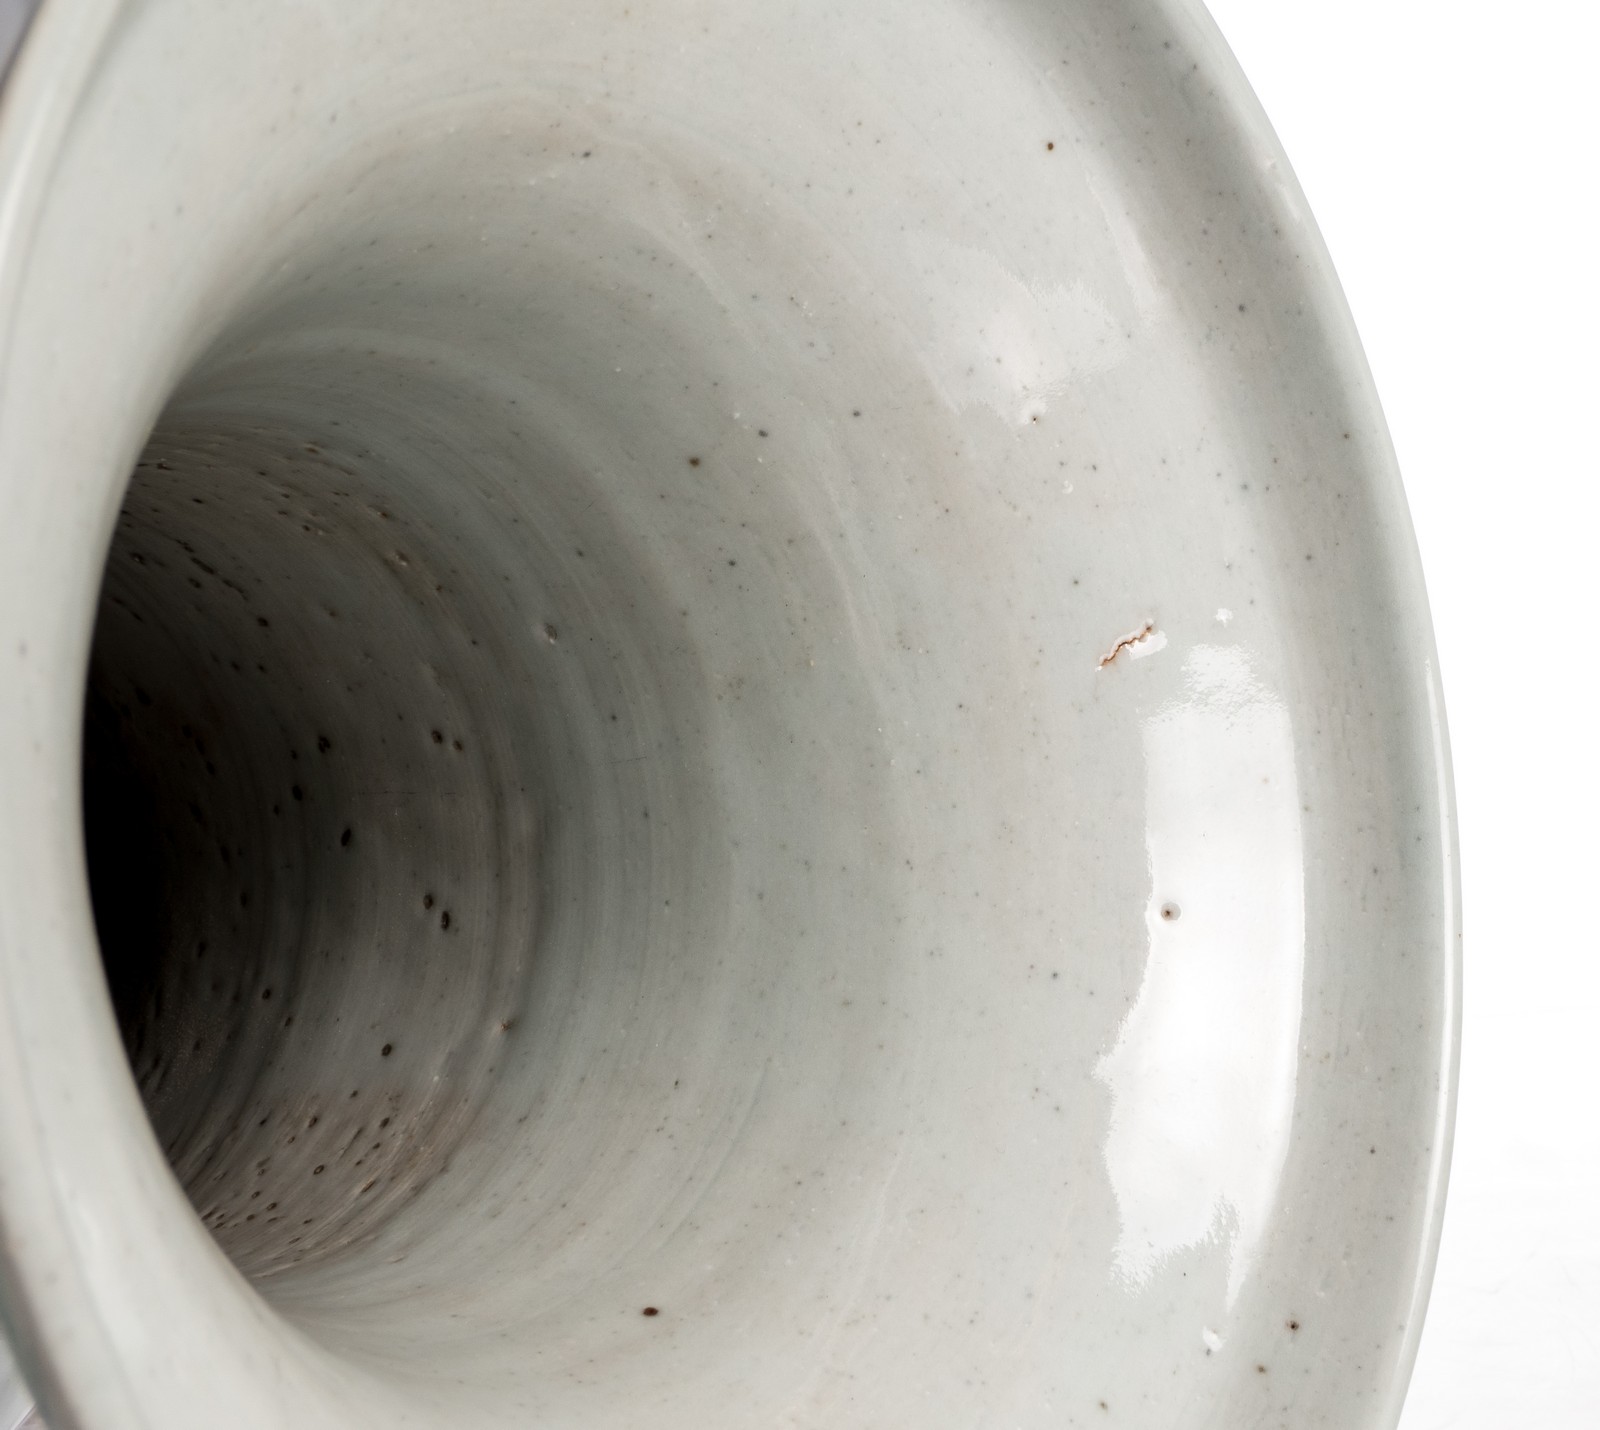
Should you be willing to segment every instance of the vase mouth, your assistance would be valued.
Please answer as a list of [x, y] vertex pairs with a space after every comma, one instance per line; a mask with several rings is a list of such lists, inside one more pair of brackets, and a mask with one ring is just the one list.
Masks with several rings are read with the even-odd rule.
[[[89, 667], [84, 789], [89, 881], [104, 962], [127, 1051], [157, 1138], [200, 1219], [239, 1269], [280, 1303], [312, 1282], [408, 1263], [409, 1241], [393, 1227], [414, 1201], [456, 1201], [504, 1159], [537, 1160], [546, 1103], [574, 1098], [573, 1070], [602, 1086], [618, 1068], [577, 1051], [598, 1008], [614, 1025], [640, 1021], [626, 988], [693, 957], [656, 949], [649, 930], [669, 918], [710, 940], [726, 890], [705, 706], [713, 699], [692, 634], [607, 519], [570, 454], [538, 440], [536, 411], [493, 429], [494, 394], [369, 326], [353, 349], [293, 313], [280, 328], [221, 338], [178, 385], [134, 468], [107, 559]], [[571, 1107], [561, 1116], [596, 1130], [565, 1148], [574, 1165], [637, 1127]], [[681, 1048], [675, 1086], [711, 1034], [692, 1009], [658, 1029]], [[577, 531], [564, 519], [579, 498], [596, 510]], [[668, 1098], [648, 1108], [651, 1123], [676, 1115]]]
[[[1376, 1430], [1398, 1415], [1437, 1238], [1453, 1098], [1456, 1014], [1453, 813], [1426, 607], [1382, 419], [1317, 236], [1248, 91], [1198, 5], [993, 7], [875, 5], [829, 29], [778, 8], [617, 16], [318, 7], [290, 16], [55, 0], [42, 11], [0, 107], [0, 652], [12, 687], [0, 717], [0, 1306], [45, 1412], [86, 1430], [631, 1423], [696, 1426], [726, 1415], [835, 1426], [996, 1415], [1033, 1425], [1160, 1386], [1151, 1419], [1252, 1418], [1286, 1382]], [[1354, 1370], [1340, 1348], [1376, 1323], [1406, 1327]]]

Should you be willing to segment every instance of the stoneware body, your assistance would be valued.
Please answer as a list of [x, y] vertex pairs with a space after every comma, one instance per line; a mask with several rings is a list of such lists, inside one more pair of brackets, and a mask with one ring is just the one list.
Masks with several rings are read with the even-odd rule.
[[0, 139], [0, 1318], [52, 1430], [699, 1430], [708, 1426], [1388, 1430], [1396, 1421], [1426, 1299], [1447, 1166], [1456, 1030], [1456, 900], [1446, 738], [1419, 566], [1382, 419], [1326, 255], [1276, 143], [1208, 17], [1192, 0], [877, 0], [855, 5], [547, 0], [45, 0], [5, 83]]

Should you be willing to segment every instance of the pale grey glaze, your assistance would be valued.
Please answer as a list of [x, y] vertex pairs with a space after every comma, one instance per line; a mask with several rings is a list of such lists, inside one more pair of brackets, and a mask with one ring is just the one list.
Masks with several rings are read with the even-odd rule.
[[[1277, 147], [1210, 21], [1191, 3], [874, 0], [858, 5], [45, 2], [0, 113], [0, 1312], [56, 1430], [1098, 1426], [1387, 1430], [1397, 1418], [1433, 1263], [1453, 1099], [1457, 949], [1447, 749], [1423, 591], [1386, 432], [1323, 249]], [[98, 955], [79, 814], [81, 778], [106, 970]]]

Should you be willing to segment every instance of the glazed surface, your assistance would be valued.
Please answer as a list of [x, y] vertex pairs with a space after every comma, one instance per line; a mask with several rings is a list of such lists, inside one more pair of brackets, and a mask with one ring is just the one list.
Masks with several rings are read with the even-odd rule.
[[[1178, 6], [878, 1], [851, 9], [730, 6], [146, 5], [118, 13], [4, 276], [10, 313], [0, 418], [7, 807], [0, 906], [0, 1131], [44, 1170], [67, 1212], [6, 1189], [7, 1310], [62, 1427], [800, 1425], [1390, 1426], [1398, 1412], [1432, 1254], [1448, 1126], [1455, 964], [1448, 782], [1425, 607], [1382, 421], [1306, 210], [1210, 23]], [[92, 32], [93, 6], [59, 6], [42, 45]]]

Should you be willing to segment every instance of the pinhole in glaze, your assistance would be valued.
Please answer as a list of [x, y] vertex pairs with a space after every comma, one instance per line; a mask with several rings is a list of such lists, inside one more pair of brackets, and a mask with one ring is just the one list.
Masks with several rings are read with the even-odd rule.
[[1446, 736], [1423, 589], [1382, 417], [1322, 246], [1271, 133], [1204, 11], [1178, 0], [574, 4], [45, 0], [4, 88], [0, 146], [0, 1318], [53, 1430], [428, 1430], [1130, 1426], [1392, 1430], [1422, 1322], [1448, 1162], [1456, 1034], [1456, 898]]

